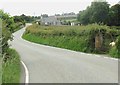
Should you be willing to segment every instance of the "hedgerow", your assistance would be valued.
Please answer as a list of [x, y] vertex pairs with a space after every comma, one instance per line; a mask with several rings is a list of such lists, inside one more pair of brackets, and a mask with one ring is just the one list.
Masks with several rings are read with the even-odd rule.
[[[109, 45], [110, 42], [115, 41], [118, 35], [120, 35], [120, 30], [115, 29], [114, 31], [114, 29], [110, 29], [110, 27], [105, 25], [91, 24], [92, 25], [80, 26], [41, 26], [36, 24], [32, 24], [34, 25], [29, 26], [26, 30], [23, 36], [23, 38], [24, 38], [30, 41], [43, 44], [65, 48], [78, 51], [93, 53], [108, 53], [111, 47]], [[103, 40], [100, 48], [98, 50], [95, 46], [96, 36], [99, 35], [100, 33]], [[33, 36], [34, 38], [31, 37]]]

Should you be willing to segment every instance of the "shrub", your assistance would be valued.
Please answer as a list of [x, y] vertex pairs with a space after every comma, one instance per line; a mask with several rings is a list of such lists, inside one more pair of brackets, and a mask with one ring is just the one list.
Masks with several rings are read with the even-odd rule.
[[120, 58], [120, 36], [118, 36], [116, 40], [116, 45], [112, 47], [111, 48], [109, 52], [109, 54], [113, 57]]
[[[30, 42], [32, 40], [33, 42], [37, 42], [38, 43], [42, 42], [42, 44], [44, 44], [60, 47], [69, 49], [74, 50], [93, 53], [105, 53], [109, 52], [110, 46], [109, 48], [109, 44], [114, 38], [115, 40], [118, 35], [119, 35], [119, 31], [118, 30], [110, 29], [110, 27], [103, 25], [94, 24], [83, 26], [42, 26], [34, 24], [32, 25], [27, 28], [24, 36], [27, 35], [27, 36], [26, 40], [27, 39], [29, 38]], [[96, 35], [99, 35], [97, 34], [101, 34], [103, 39], [102, 42], [102, 44], [100, 48], [98, 49], [96, 49], [95, 44], [95, 39]], [[34, 40], [32, 36], [34, 36], [35, 39]], [[28, 37], [28, 35], [30, 36], [31, 34], [31, 37]], [[39, 42], [37, 41], [40, 40]], [[112, 38], [111, 36], [112, 34]]]
[[115, 45], [113, 48], [112, 46], [109, 52], [110, 56], [117, 58], [120, 58], [118, 55], [118, 51]]
[[118, 51], [118, 55], [120, 59], [120, 37], [119, 35], [116, 41], [116, 47]]

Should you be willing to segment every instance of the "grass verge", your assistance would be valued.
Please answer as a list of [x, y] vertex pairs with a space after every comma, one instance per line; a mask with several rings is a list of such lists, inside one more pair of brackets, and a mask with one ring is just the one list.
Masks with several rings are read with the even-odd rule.
[[[115, 50], [110, 48], [113, 48], [108, 44], [111, 43], [113, 41], [115, 41], [120, 34], [120, 30], [114, 29], [110, 29], [108, 26], [95, 24], [84, 26], [42, 26], [34, 24], [30, 26], [26, 29], [26, 30], [22, 37], [27, 40], [33, 42], [40, 44], [49, 45], [51, 46], [63, 48], [72, 50], [77, 51], [89, 53], [93, 53], [106, 54], [111, 53], [110, 55], [113, 55], [110, 57], [114, 57], [118, 58], [115, 53], [116, 52], [112, 53]], [[101, 43], [103, 44], [100, 44]]]
[[48, 37], [45, 38], [41, 36], [36, 36], [33, 34], [26, 34], [22, 36], [23, 38], [29, 41], [34, 42], [40, 44], [48, 45], [51, 46], [63, 48], [72, 50], [86, 52], [87, 50], [87, 49], [86, 46], [87, 48], [85, 41], [85, 37], [80, 37], [82, 38], [76, 37], [64, 37], [62, 36]]
[[2, 68], [2, 81], [3, 85], [5, 83], [20, 83], [20, 69], [21, 71], [20, 66], [20, 61], [19, 54], [13, 49], [8, 49], [8, 52], [7, 57], [8, 55], [7, 61], [3, 63]]

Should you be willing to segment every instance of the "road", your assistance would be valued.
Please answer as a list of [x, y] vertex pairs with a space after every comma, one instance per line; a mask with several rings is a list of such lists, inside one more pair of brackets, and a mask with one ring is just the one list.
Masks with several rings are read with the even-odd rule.
[[14, 33], [14, 40], [10, 42], [9, 42], [12, 46], [12, 48], [15, 48], [19, 53], [21, 57], [21, 60], [24, 62], [28, 69], [29, 73], [29, 82], [32, 83], [118, 83], [118, 61], [113, 59], [108, 58], [103, 56], [90, 54], [86, 54], [81, 52], [77, 52], [59, 48], [48, 46], [32, 43], [22, 39], [21, 37], [25, 30], [25, 28], [22, 29]]

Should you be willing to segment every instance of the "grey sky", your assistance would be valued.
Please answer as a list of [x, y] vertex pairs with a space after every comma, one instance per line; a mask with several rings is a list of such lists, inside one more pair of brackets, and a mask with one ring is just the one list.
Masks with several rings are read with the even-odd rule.
[[[88, 6], [90, 5], [93, 0], [0, 0], [0, 9], [2, 9], [6, 12], [11, 14], [9, 15], [19, 15], [23, 14], [28, 15], [34, 15], [34, 12], [36, 16], [40, 16], [41, 14], [45, 14], [45, 13], [50, 15], [54, 15], [56, 12], [56, 14], [60, 13], [58, 14], [69, 12], [73, 12], [77, 13], [81, 10], [83, 10]], [[109, 4], [113, 5], [119, 2], [119, 0], [106, 0]]]

